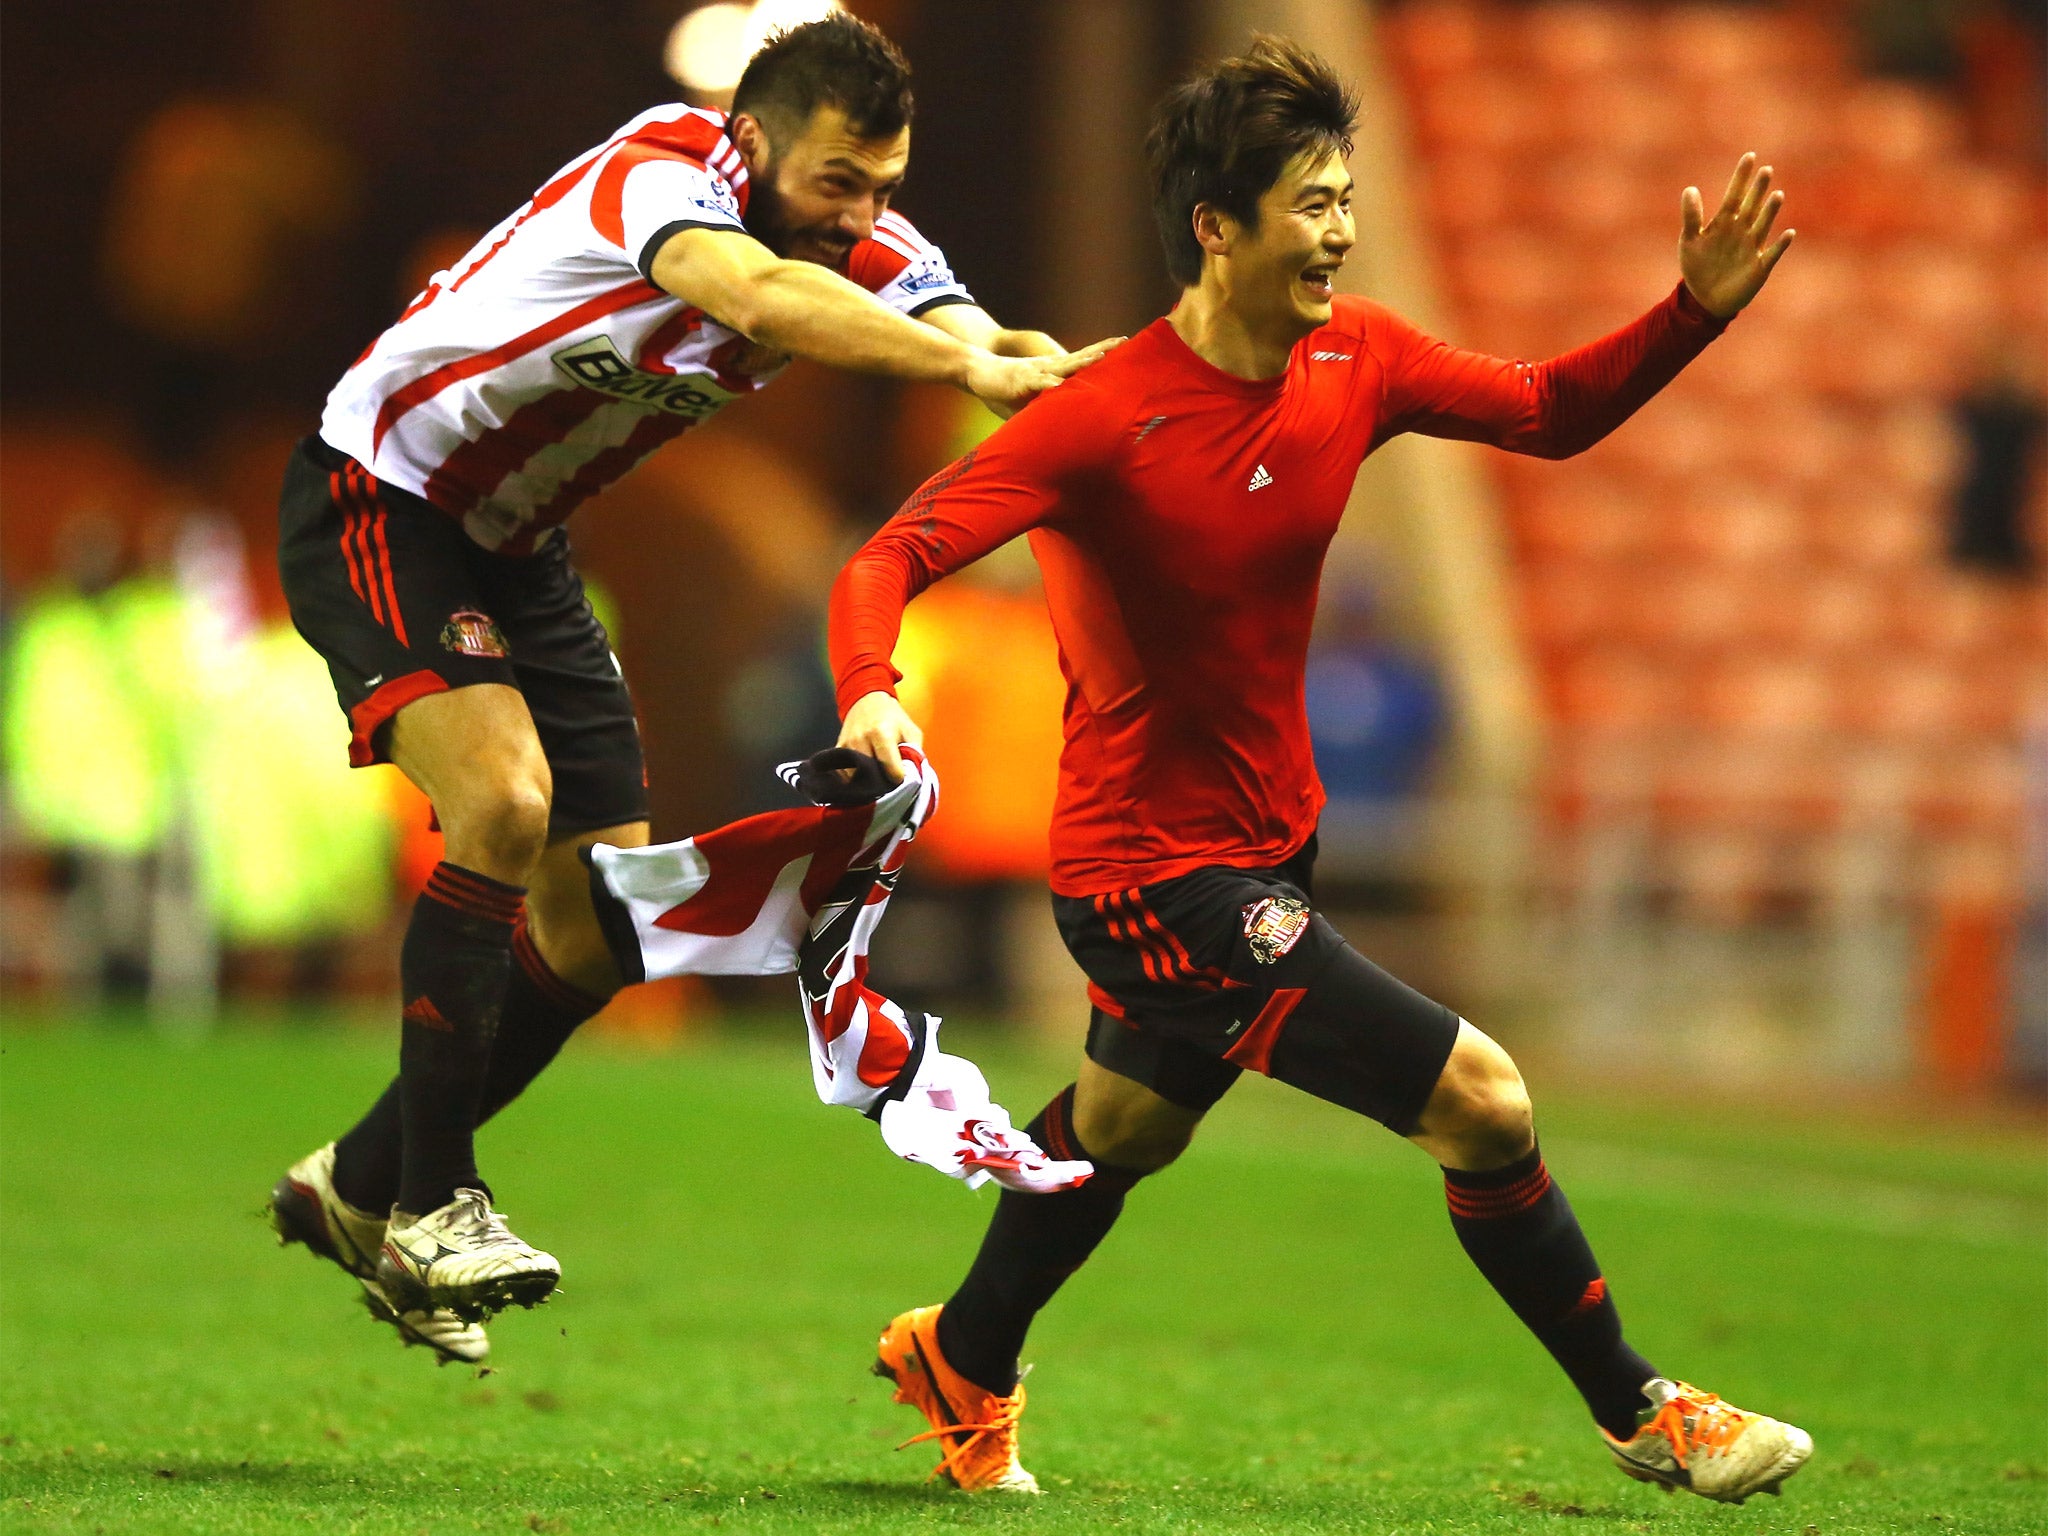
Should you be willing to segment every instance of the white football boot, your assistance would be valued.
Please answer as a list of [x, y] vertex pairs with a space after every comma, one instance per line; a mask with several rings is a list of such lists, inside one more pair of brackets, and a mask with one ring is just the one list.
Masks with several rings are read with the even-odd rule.
[[480, 1365], [489, 1358], [489, 1338], [482, 1324], [467, 1321], [445, 1307], [403, 1310], [394, 1305], [376, 1276], [376, 1263], [387, 1225], [383, 1218], [354, 1208], [340, 1197], [332, 1185], [335, 1146], [331, 1142], [293, 1165], [273, 1189], [269, 1216], [282, 1246], [297, 1242], [348, 1272], [359, 1283], [365, 1307], [375, 1319], [391, 1326], [407, 1346], [426, 1346], [442, 1365], [452, 1362]]
[[409, 1309], [445, 1308], [476, 1322], [512, 1304], [529, 1308], [546, 1300], [558, 1284], [560, 1272], [556, 1258], [529, 1245], [512, 1233], [481, 1189], [458, 1189], [451, 1203], [419, 1217], [395, 1212], [385, 1232], [377, 1263], [377, 1276], [391, 1302]]
[[1655, 1378], [1643, 1388], [1651, 1407], [1642, 1414], [1638, 1431], [1626, 1442], [1600, 1431], [1618, 1465], [1629, 1477], [1661, 1485], [1668, 1492], [1684, 1489], [1714, 1500], [1738, 1505], [1754, 1493], [1780, 1494], [1781, 1483], [1803, 1465], [1814, 1449], [1810, 1435], [1796, 1426], [1738, 1408], [1685, 1383]]

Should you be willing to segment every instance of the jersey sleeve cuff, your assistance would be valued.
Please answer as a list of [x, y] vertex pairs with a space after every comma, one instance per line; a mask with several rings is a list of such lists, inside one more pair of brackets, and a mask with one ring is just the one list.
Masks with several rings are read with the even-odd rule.
[[743, 234], [748, 233], [742, 224], [723, 220], [679, 219], [668, 223], [657, 229], [643, 245], [636, 265], [642, 276], [650, 285], [654, 285], [652, 271], [655, 260], [664, 244], [676, 234], [689, 229], [708, 229], [729, 231]]
[[1704, 326], [1713, 334], [1717, 335], [1727, 328], [1733, 317], [1721, 318], [1706, 310], [1682, 279], [1677, 285], [1675, 292], [1676, 306], [1680, 315], [1690, 322]]
[[911, 307], [904, 312], [910, 317], [915, 318], [938, 308], [950, 305], [965, 304], [971, 305], [976, 302], [971, 295], [963, 291], [938, 294]]
[[861, 697], [873, 692], [883, 692], [895, 697], [896, 685], [902, 675], [889, 664], [869, 662], [856, 665], [837, 686], [837, 701], [841, 719]]

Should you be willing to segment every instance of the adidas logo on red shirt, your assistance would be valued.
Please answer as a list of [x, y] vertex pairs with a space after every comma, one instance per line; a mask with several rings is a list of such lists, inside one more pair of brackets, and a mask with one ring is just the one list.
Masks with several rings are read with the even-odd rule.
[[1263, 465], [1259, 463], [1250, 479], [1247, 489], [1252, 492], [1272, 484], [1272, 477]]

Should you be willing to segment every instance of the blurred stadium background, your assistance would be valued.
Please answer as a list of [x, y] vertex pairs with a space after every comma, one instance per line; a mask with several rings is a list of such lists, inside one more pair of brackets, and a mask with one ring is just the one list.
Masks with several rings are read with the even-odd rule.
[[[1939, 1089], [1965, 1103], [2048, 1087], [2048, 608], [2041, 461], [2048, 294], [2040, 7], [2025, 0], [1819, 0], [1747, 5], [1284, 0], [861, 0], [919, 71], [910, 212], [997, 316], [1078, 342], [1144, 325], [1169, 302], [1143, 192], [1140, 144], [1147, 106], [1175, 74], [1266, 26], [1318, 46], [1364, 87], [1359, 246], [1345, 280], [1462, 345], [1545, 356], [1630, 318], [1671, 286], [1679, 189], [1718, 186], [1745, 148], [1776, 163], [1802, 241], [1754, 310], [1615, 440], [1563, 466], [1407, 438], [1368, 464], [1331, 565], [1309, 699], [1331, 806], [1324, 833], [1328, 902], [1364, 950], [1508, 1040], [1586, 1071], [1825, 1094]], [[389, 769], [351, 773], [325, 671], [285, 623], [271, 557], [278, 474], [334, 377], [422, 283], [562, 162], [655, 100], [717, 100], [763, 27], [815, 7], [646, 0], [519, 0], [421, 7], [390, 0], [196, 0], [107, 11], [17, 0], [7, 8], [0, 456], [5, 854], [0, 859], [0, 980], [16, 1009], [53, 1017], [109, 1009], [194, 1034], [236, 1008], [345, 1006], [368, 1017], [395, 997], [397, 914], [436, 857], [424, 803]], [[777, 387], [672, 446], [575, 523], [643, 713], [659, 838], [778, 803], [767, 766], [826, 743], [835, 727], [819, 629], [836, 562], [923, 478], [992, 425], [964, 398], [797, 367]], [[877, 961], [897, 994], [1074, 1038], [1083, 1003], [1042, 894], [1060, 688], [1031, 563], [1019, 547], [917, 603], [901, 653], [949, 793]], [[628, 992], [595, 1028], [660, 1038], [785, 1001], [775, 989], [702, 985]]]

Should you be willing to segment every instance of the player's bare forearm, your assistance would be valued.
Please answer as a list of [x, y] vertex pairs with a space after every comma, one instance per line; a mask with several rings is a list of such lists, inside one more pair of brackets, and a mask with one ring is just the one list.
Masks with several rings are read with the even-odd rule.
[[999, 332], [988, 349], [1000, 356], [1021, 357], [1054, 356], [1064, 350], [1054, 338], [1044, 332], [1011, 330], [1004, 329]]
[[822, 266], [778, 258], [750, 237], [732, 230], [684, 230], [665, 244], [651, 267], [655, 283], [685, 302], [706, 311], [765, 347], [854, 371], [873, 372], [916, 381], [967, 385], [976, 349], [897, 313], [855, 284]]
[[841, 368], [919, 382], [948, 383], [968, 391], [1000, 411], [1012, 411], [1093, 359], [1093, 353], [1003, 358], [935, 326], [923, 324], [897, 312], [854, 283], [818, 264], [781, 259], [741, 230], [699, 228], [680, 231], [664, 243], [650, 267], [654, 284], [767, 347]]
[[[1051, 336], [1040, 331], [1006, 329], [977, 304], [951, 303], [928, 309], [919, 318], [927, 324], [944, 331], [957, 339], [999, 356], [1012, 357], [1047, 357], [1060, 355], [1065, 349]], [[1088, 350], [1099, 351], [1123, 338], [1116, 338]]]

